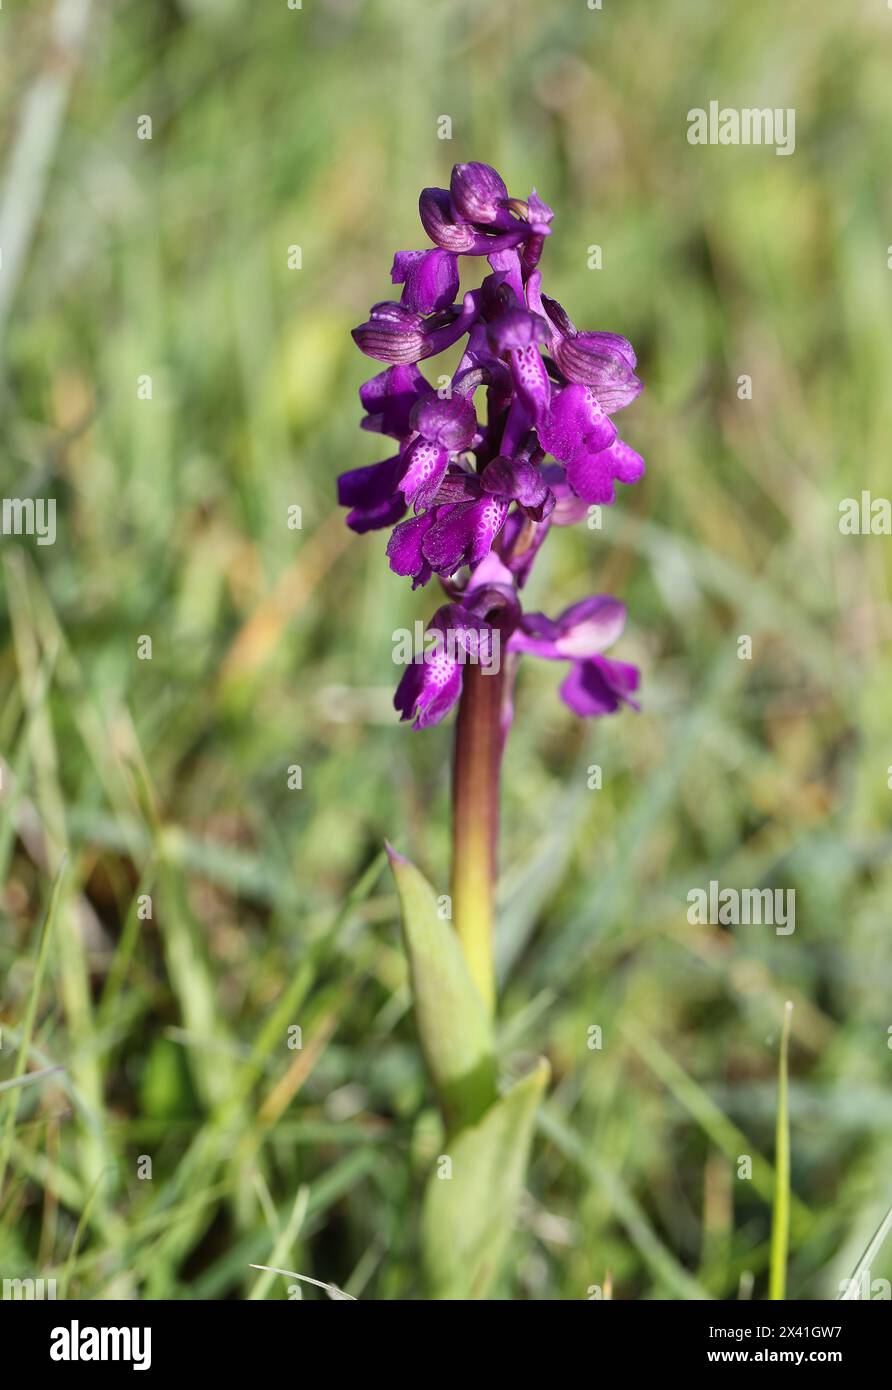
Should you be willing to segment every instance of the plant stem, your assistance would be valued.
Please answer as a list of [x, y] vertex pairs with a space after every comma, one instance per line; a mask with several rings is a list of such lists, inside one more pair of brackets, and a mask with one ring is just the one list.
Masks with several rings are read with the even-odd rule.
[[490, 1014], [495, 1007], [494, 934], [494, 901], [499, 810], [499, 779], [503, 742], [502, 705], [505, 688], [505, 673], [471, 663], [465, 667], [456, 730], [453, 771], [453, 829], [452, 902], [455, 924], [470, 973]]

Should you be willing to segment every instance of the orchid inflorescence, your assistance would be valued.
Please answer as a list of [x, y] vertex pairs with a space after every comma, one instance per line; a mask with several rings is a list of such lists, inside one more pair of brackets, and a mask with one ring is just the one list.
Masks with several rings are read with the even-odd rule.
[[[355, 532], [393, 527], [387, 547], [391, 568], [418, 587], [437, 575], [448, 599], [429, 622], [422, 659], [408, 663], [393, 700], [402, 717], [420, 728], [439, 722], [458, 701], [452, 768], [452, 864], [449, 894], [443, 899], [409, 860], [390, 847], [419, 1041], [442, 1114], [452, 1182], [432, 1174], [425, 1191], [421, 1242], [428, 1287], [436, 1298], [482, 1298], [496, 1276], [522, 1189], [538, 1107], [549, 1081], [548, 1058], [501, 1091], [493, 1020], [497, 1006], [496, 898], [501, 761], [511, 717], [513, 675], [522, 652], [568, 663], [560, 695], [578, 715], [601, 715], [633, 702], [640, 675], [635, 667], [603, 656], [625, 626], [625, 605], [606, 594], [583, 598], [555, 618], [522, 609], [521, 595], [549, 529], [583, 520], [590, 508], [614, 502], [616, 482], [633, 483], [645, 472], [642, 458], [618, 438], [611, 416], [640, 393], [635, 354], [626, 339], [610, 333], [578, 332], [559, 304], [542, 293], [538, 265], [553, 214], [534, 190], [527, 200], [512, 199], [498, 172], [483, 163], [455, 165], [449, 189], [425, 188], [420, 197], [421, 220], [434, 249], [396, 253], [391, 278], [403, 287], [400, 302], [379, 303], [353, 335], [363, 352], [389, 365], [360, 388], [364, 428], [397, 439], [394, 456], [340, 476], [339, 499]], [[457, 369], [434, 389], [417, 365], [467, 338]], [[459, 301], [459, 256], [487, 257], [490, 273]], [[475, 395], [485, 389], [485, 421], [478, 420]]]
[[[526, 652], [571, 663], [560, 693], [571, 709], [583, 716], [606, 714], [633, 702], [640, 675], [635, 667], [602, 656], [624, 628], [625, 606], [609, 596], [593, 596], [574, 604], [556, 619], [521, 611], [520, 594], [550, 526], [578, 523], [593, 506], [614, 503], [616, 482], [632, 484], [644, 474], [644, 460], [618, 437], [612, 416], [641, 392], [634, 353], [627, 339], [608, 332], [578, 332], [561, 306], [542, 292], [538, 264], [554, 213], [534, 191], [526, 201], [511, 198], [499, 173], [484, 163], [455, 165], [449, 189], [425, 188], [420, 196], [420, 219], [435, 248], [395, 254], [392, 281], [403, 286], [400, 302], [379, 302], [352, 335], [364, 353], [390, 365], [362, 386], [363, 428], [396, 438], [399, 450], [390, 459], [341, 474], [337, 491], [351, 529], [360, 532], [394, 526], [387, 548], [391, 568], [419, 587], [438, 575], [450, 601], [436, 612], [428, 630], [445, 638], [433, 660], [408, 666], [394, 698], [397, 709], [420, 728], [440, 721], [461, 695], [463, 655], [480, 649], [481, 630], [495, 628], [510, 652]], [[467, 335], [464, 353], [450, 381], [435, 391], [417, 365], [450, 347]], [[487, 257], [491, 272], [458, 302], [460, 256]], [[486, 391], [486, 423], [477, 420], [475, 393]]]

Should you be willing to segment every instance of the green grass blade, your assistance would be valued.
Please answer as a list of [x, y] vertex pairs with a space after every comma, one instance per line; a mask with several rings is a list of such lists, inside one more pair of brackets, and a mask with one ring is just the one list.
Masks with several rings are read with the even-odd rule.
[[780, 1048], [778, 1083], [775, 1167], [775, 1195], [772, 1224], [769, 1285], [769, 1298], [773, 1301], [785, 1300], [790, 1221], [790, 1144], [788, 1092], [789, 1044], [792, 1004], [789, 1000], [785, 1006]]
[[48, 1076], [64, 1071], [62, 1064], [48, 1067], [32, 1073], [17, 1076], [0, 1084], [0, 1094], [14, 1089], [31, 1085], [36, 1083]]
[[[642, 1025], [637, 1021], [622, 1027], [623, 1036], [667, 1087], [675, 1098], [701, 1126], [706, 1134], [732, 1164], [742, 1152], [752, 1157], [752, 1186], [766, 1202], [771, 1201], [776, 1188], [776, 1175], [771, 1164], [755, 1147], [745, 1133], [729, 1119], [715, 1102]], [[812, 1212], [791, 1193], [790, 1197], [791, 1221], [793, 1232], [803, 1234], [813, 1221]]]
[[838, 1301], [856, 1301], [860, 1299], [861, 1281], [865, 1273], [869, 1276], [872, 1266], [892, 1228], [892, 1207], [890, 1207], [867, 1246], [840, 1294]]
[[259, 1301], [265, 1299], [274, 1281], [274, 1274], [279, 1271], [280, 1262], [285, 1258], [301, 1232], [309, 1201], [310, 1187], [302, 1184], [298, 1189], [293, 1207], [288, 1221], [276, 1239], [271, 1255], [273, 1264], [264, 1268], [260, 1277], [248, 1294], [248, 1301]]
[[[63, 855], [54, 882], [38, 945], [35, 970], [24, 1018], [19, 1049], [12, 1083], [20, 1082], [26, 1070], [44, 976], [49, 954], [49, 947], [61, 893], [67, 858]], [[6, 1120], [2, 1142], [0, 1146], [0, 1193], [2, 1188], [17, 1115], [21, 1085], [12, 1087], [7, 1107]]]
[[640, 1253], [644, 1262], [675, 1296], [687, 1300], [709, 1300], [711, 1295], [677, 1260], [654, 1230], [645, 1213], [619, 1174], [607, 1165], [560, 1117], [560, 1113], [554, 1105], [545, 1105], [541, 1110], [538, 1119], [538, 1128], [553, 1141], [560, 1152], [575, 1163], [581, 1171], [606, 1192], [616, 1214], [616, 1218]]

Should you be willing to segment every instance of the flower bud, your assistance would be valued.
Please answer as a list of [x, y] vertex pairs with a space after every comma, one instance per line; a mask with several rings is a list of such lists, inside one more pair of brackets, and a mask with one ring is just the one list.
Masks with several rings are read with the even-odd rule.
[[[566, 333], [565, 324], [569, 323], [563, 311], [551, 301], [548, 306], [549, 315], [563, 335], [553, 345], [555, 361], [569, 381], [590, 387], [605, 410], [611, 412], [630, 404], [642, 390], [642, 383], [634, 374], [637, 359], [630, 343], [619, 335], [603, 332]], [[558, 317], [552, 311], [553, 307], [560, 311]]]
[[381, 302], [372, 307], [370, 320], [351, 331], [354, 340], [364, 353], [378, 360], [392, 364], [417, 362], [425, 354], [426, 338], [420, 315], [394, 302]]
[[534, 292], [531, 301], [544, 310], [552, 327], [552, 351], [558, 366], [568, 381], [591, 387], [604, 411], [611, 412], [628, 404], [641, 392], [642, 384], [634, 373], [638, 361], [630, 343], [622, 336], [607, 332], [578, 332], [563, 307], [555, 300], [539, 292], [538, 272], [529, 279]]
[[437, 188], [424, 188], [419, 199], [419, 213], [424, 229], [437, 246], [451, 252], [468, 252], [477, 240], [477, 233], [468, 223], [455, 220], [448, 190]]
[[453, 168], [450, 184], [451, 201], [456, 214], [470, 222], [486, 224], [494, 222], [507, 205], [508, 195], [506, 186], [496, 170], [486, 164], [473, 162], [465, 164], [457, 164]]

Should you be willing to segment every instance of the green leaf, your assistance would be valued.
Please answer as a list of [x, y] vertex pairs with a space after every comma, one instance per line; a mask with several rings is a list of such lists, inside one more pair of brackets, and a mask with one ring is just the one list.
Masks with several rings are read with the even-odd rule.
[[400, 897], [403, 934], [408, 957], [417, 1030], [427, 1067], [441, 1103], [449, 1134], [477, 1121], [497, 1098], [495, 1053], [491, 1025], [467, 968], [458, 938], [450, 923], [439, 918], [434, 891], [420, 872], [406, 859], [387, 848]]
[[513, 1225], [517, 1203], [523, 1187], [536, 1112], [551, 1072], [546, 1059], [540, 1059], [538, 1066], [491, 1106], [480, 1122], [457, 1135], [440, 1158], [427, 1184], [422, 1219], [422, 1239], [426, 1274], [431, 1296], [436, 1299], [484, 1299], [498, 1268]]

